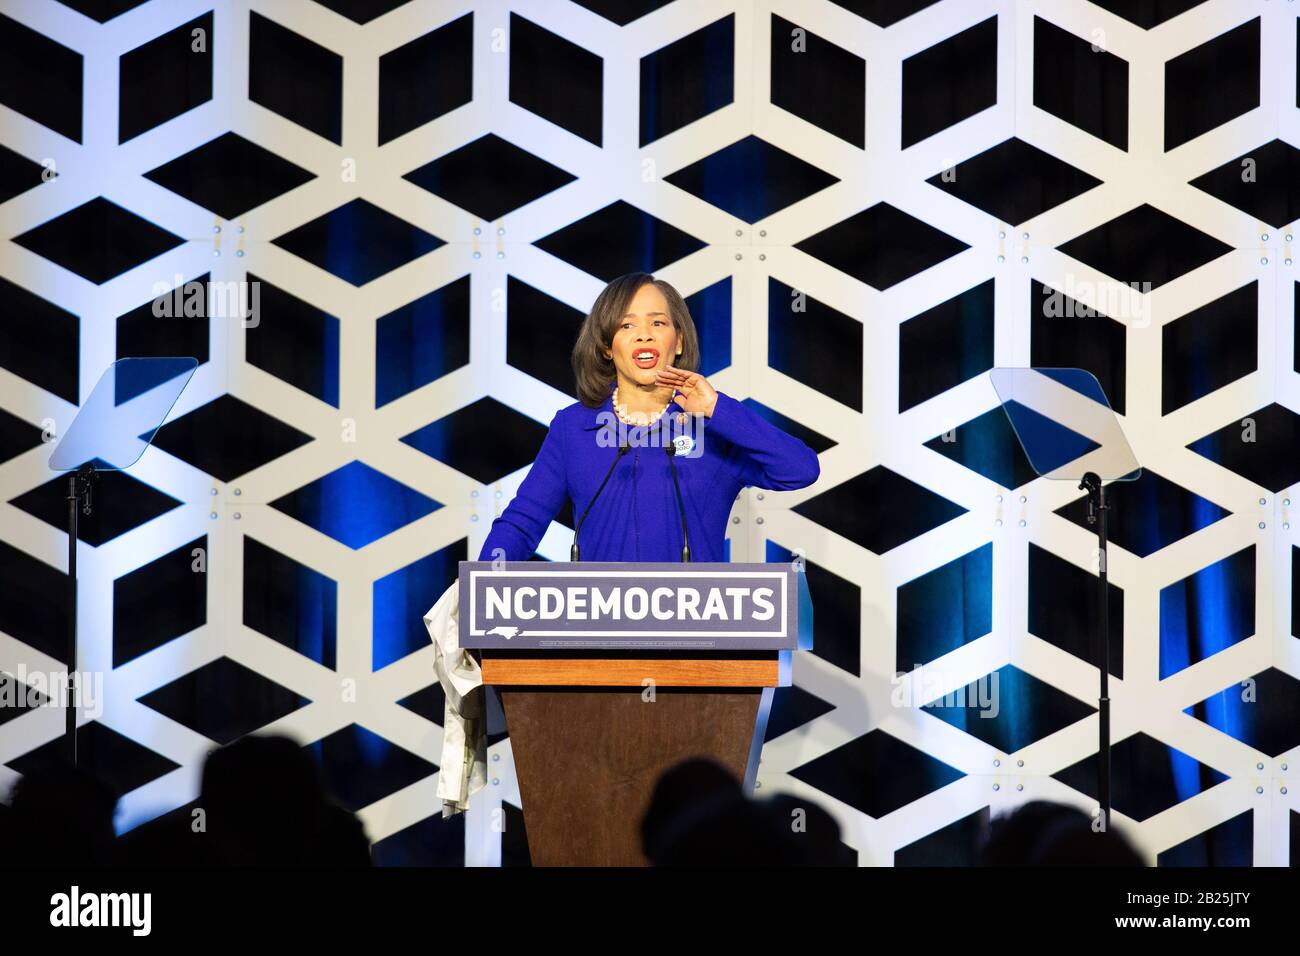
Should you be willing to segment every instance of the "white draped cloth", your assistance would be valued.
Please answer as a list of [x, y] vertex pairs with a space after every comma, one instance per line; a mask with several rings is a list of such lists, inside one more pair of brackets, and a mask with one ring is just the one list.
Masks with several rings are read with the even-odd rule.
[[459, 584], [457, 579], [423, 617], [434, 647], [434, 670], [445, 694], [443, 740], [437, 796], [443, 800], [442, 817], [446, 818], [468, 809], [470, 797], [486, 785], [486, 712], [481, 667], [469, 652], [460, 647], [458, 638]]

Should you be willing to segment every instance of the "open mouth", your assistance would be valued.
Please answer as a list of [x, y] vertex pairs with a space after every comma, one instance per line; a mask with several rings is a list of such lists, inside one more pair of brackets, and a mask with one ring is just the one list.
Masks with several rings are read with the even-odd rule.
[[646, 369], [652, 368], [657, 364], [660, 354], [658, 350], [654, 349], [639, 349], [633, 353], [633, 358], [634, 362], [639, 368]]

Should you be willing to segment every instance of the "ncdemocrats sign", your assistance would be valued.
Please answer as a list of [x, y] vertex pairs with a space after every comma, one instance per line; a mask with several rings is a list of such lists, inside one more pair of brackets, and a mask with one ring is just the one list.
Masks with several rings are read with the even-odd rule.
[[790, 565], [774, 563], [510, 562], [459, 562], [459, 635], [462, 648], [794, 650], [798, 642], [799, 573]]

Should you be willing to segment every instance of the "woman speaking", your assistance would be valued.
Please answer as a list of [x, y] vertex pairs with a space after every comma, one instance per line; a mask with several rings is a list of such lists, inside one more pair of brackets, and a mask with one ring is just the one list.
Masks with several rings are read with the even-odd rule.
[[[775, 427], [730, 396], [717, 392], [698, 371], [699, 340], [686, 303], [672, 286], [645, 273], [633, 273], [612, 281], [599, 295], [579, 333], [572, 355], [580, 400], [556, 412], [537, 457], [510, 504], [493, 523], [478, 560], [528, 560], [567, 498], [573, 503], [577, 535], [569, 558], [593, 561], [722, 561], [727, 517], [741, 487], [787, 490], [809, 486], [820, 476], [818, 457], [806, 444]], [[445, 694], [442, 753], [437, 794], [443, 801], [443, 817], [466, 810], [471, 795], [485, 786], [487, 757], [480, 663], [458, 643], [458, 582], [454, 582], [423, 618], [434, 645], [434, 668]]]
[[567, 498], [572, 501], [577, 533], [571, 558], [592, 561], [723, 561], [726, 520], [742, 487], [782, 490], [804, 488], [818, 479], [820, 468], [815, 451], [712, 386], [698, 371], [698, 336], [686, 303], [673, 286], [646, 273], [632, 273], [614, 280], [600, 293], [579, 332], [572, 356], [579, 400], [556, 413], [536, 459], [511, 503], [494, 521], [478, 560], [528, 560]]

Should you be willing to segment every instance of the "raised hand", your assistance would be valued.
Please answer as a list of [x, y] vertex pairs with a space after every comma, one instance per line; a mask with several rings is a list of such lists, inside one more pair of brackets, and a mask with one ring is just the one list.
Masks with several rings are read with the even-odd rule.
[[676, 389], [679, 394], [677, 401], [684, 411], [693, 414], [711, 416], [717, 401], [717, 392], [704, 376], [697, 372], [685, 371], [672, 366], [666, 366], [658, 370], [655, 384]]

